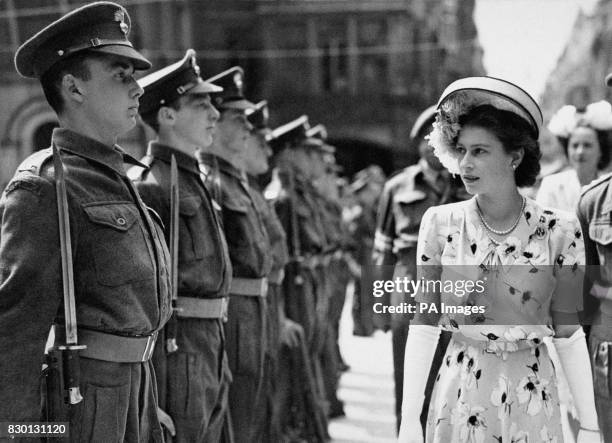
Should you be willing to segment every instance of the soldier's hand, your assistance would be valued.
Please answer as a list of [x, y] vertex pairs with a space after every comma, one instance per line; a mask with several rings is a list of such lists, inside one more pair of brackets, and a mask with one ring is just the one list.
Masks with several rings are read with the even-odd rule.
[[347, 259], [346, 261], [348, 265], [349, 269], [349, 271], [354, 279], [358, 279], [361, 278], [361, 271], [362, 273], [361, 267], [353, 257], [347, 254]]
[[176, 436], [176, 431], [174, 423], [171, 417], [164, 411], [160, 408], [158, 406], [157, 411], [157, 416], [160, 423], [169, 431], [172, 436]]
[[286, 345], [291, 348], [298, 347], [300, 342], [300, 336], [302, 333], [302, 327], [297, 323], [289, 319], [285, 319], [281, 326], [280, 338], [281, 343]]

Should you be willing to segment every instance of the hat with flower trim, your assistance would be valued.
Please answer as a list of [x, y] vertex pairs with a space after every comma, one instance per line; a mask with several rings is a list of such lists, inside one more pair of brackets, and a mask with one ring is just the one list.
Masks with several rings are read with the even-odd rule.
[[426, 137], [440, 161], [451, 173], [458, 174], [459, 170], [457, 162], [452, 152], [453, 141], [460, 131], [459, 118], [477, 106], [490, 105], [498, 109], [511, 112], [524, 119], [529, 125], [532, 130], [532, 134], [537, 140], [543, 123], [543, 118], [541, 110], [535, 100], [524, 90], [518, 86], [508, 81], [492, 77], [483, 76], [460, 79], [450, 84], [443, 92], [438, 102], [436, 118], [431, 133]]
[[586, 126], [598, 131], [607, 131], [612, 130], [612, 105], [604, 100], [589, 104], [583, 109], [578, 109], [572, 105], [565, 105], [557, 111], [549, 121], [548, 128], [553, 135], [562, 138], [569, 138], [574, 130], [578, 127], [582, 127]]
[[40, 78], [55, 64], [77, 53], [88, 51], [120, 56], [128, 59], [133, 63], [135, 70], [145, 70], [151, 68], [151, 63], [141, 54], [136, 50], [128, 39], [131, 24], [129, 15], [123, 6], [110, 2], [95, 2], [72, 11], [47, 26], [22, 44], [18, 49], [15, 55], [15, 66], [18, 73], [25, 77], [34, 78]]

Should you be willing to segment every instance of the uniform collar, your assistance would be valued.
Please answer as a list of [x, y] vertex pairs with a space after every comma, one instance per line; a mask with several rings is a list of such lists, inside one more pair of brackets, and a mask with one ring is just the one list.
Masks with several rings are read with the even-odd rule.
[[199, 175], [200, 172], [197, 160], [195, 156], [191, 156], [172, 147], [155, 141], [153, 141], [148, 144], [147, 154], [153, 157], [161, 160], [167, 163], [171, 163], [171, 156], [174, 155], [178, 167], [194, 174]]
[[67, 151], [79, 156], [104, 165], [112, 169], [121, 176], [126, 176], [124, 165], [126, 163], [146, 168], [146, 166], [124, 151], [118, 145], [110, 146], [104, 144], [91, 138], [66, 128], [55, 128], [52, 135], [52, 142], [56, 144], [62, 150]]
[[436, 186], [437, 181], [440, 176], [445, 178], [445, 169], [443, 170], [437, 171], [431, 168], [425, 159], [421, 158], [418, 163], [418, 165], [420, 168], [420, 172], [425, 180], [427, 182], [431, 185]]
[[200, 152], [198, 156], [199, 160], [200, 161], [208, 166], [212, 166], [217, 165], [219, 170], [230, 175], [235, 177], [244, 182], [244, 176], [239, 169], [238, 169], [226, 160], [220, 157], [213, 154]]

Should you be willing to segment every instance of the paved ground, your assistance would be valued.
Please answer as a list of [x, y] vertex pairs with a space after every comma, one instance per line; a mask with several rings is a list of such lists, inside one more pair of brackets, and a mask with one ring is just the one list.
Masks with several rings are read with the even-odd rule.
[[395, 443], [395, 429], [391, 342], [391, 335], [378, 331], [371, 337], [356, 337], [352, 335], [352, 321], [350, 313], [351, 300], [347, 299], [341, 323], [340, 338], [340, 348], [345, 360], [352, 368], [342, 376], [338, 397], [345, 402], [346, 417], [332, 420], [329, 427], [333, 443]]

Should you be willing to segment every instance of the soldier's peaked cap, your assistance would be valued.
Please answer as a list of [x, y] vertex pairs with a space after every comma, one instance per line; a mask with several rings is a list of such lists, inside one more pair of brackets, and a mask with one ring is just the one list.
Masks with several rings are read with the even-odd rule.
[[410, 135], [410, 139], [413, 140], [421, 133], [424, 132], [428, 133], [431, 132], [431, 127], [435, 119], [437, 108], [435, 105], [429, 107], [422, 112], [417, 118], [411, 130]]
[[317, 138], [324, 141], [327, 139], [328, 135], [326, 128], [323, 124], [317, 124], [319, 125], [314, 126], [307, 131], [307, 136], [313, 138]]
[[254, 108], [247, 109], [246, 112], [247, 118], [251, 124], [255, 129], [269, 129], [269, 113], [268, 102], [264, 100], [257, 103]]
[[115, 3], [109, 2], [95, 2], [72, 11], [46, 27], [30, 38], [19, 47], [15, 55], [15, 66], [18, 72], [24, 77], [39, 78], [59, 61], [83, 51], [89, 51], [120, 56], [129, 59], [137, 70], [143, 70], [151, 68], [151, 63], [133, 47], [128, 38], [130, 27], [130, 18], [125, 8]]
[[307, 115], [303, 115], [298, 118], [272, 130], [266, 137], [266, 139], [274, 151], [276, 152], [291, 144], [305, 140], [307, 137], [306, 133], [309, 128], [309, 123]]
[[235, 66], [206, 80], [206, 82], [213, 83], [223, 88], [222, 92], [213, 95], [213, 104], [221, 110], [232, 109], [244, 111], [255, 107], [255, 104], [247, 100], [244, 96], [244, 72], [242, 68]]
[[200, 75], [200, 69], [196, 61], [196, 52], [192, 49], [188, 49], [181, 60], [148, 75], [142, 78], [138, 81], [139, 85], [144, 89], [144, 93], [140, 100], [139, 111], [141, 115], [146, 115], [157, 111], [161, 107], [174, 101], [185, 94], [204, 94], [208, 93], [221, 92], [224, 88], [204, 81]]
[[306, 138], [303, 143], [307, 147], [311, 147], [319, 150], [326, 153], [333, 154], [335, 153], [335, 148], [332, 146], [327, 144], [326, 142], [328, 135], [326, 127], [322, 123], [314, 126], [306, 131]]

